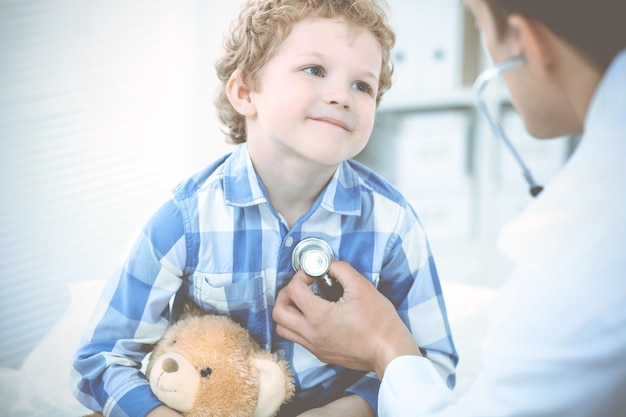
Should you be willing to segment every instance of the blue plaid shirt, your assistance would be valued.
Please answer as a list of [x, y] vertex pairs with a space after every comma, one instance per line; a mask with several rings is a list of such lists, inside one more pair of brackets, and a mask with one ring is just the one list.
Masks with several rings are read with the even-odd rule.
[[261, 346], [281, 354], [289, 360], [295, 375], [298, 400], [311, 409], [350, 392], [362, 396], [376, 411], [379, 382], [375, 374], [352, 371], [323, 363], [302, 347], [278, 336], [271, 316], [277, 292], [288, 283], [294, 273], [291, 262], [291, 253], [296, 243], [307, 237], [320, 237], [330, 244], [337, 259], [348, 261], [394, 303], [400, 315], [414, 335], [425, 356], [432, 360], [449, 386], [454, 385], [457, 356], [451, 336], [437, 273], [424, 231], [414, 211], [394, 188], [367, 168], [353, 161], [341, 162], [332, 179], [307, 213], [290, 228], [273, 208], [248, 156], [247, 145], [243, 145], [175, 188], [173, 197], [148, 222], [122, 269], [108, 283], [74, 361], [77, 398], [86, 406], [110, 416], [143, 416], [160, 403], [152, 393], [143, 373], [139, 369], [140, 363], [176, 317], [176, 300], [190, 298], [207, 312], [228, 315], [246, 327]]

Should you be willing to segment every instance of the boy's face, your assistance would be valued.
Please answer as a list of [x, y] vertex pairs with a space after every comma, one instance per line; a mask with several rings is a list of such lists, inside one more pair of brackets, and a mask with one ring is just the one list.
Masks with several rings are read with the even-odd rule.
[[296, 23], [291, 32], [262, 70], [256, 90], [250, 93], [250, 99], [255, 106], [256, 114], [247, 119], [247, 134], [250, 148], [261, 149], [265, 153], [294, 156], [305, 162], [326, 165], [334, 165], [343, 160], [353, 157], [365, 147], [372, 130], [376, 108], [376, 97], [382, 62], [382, 52], [380, 44], [368, 30], [351, 26], [340, 20], [315, 18]]

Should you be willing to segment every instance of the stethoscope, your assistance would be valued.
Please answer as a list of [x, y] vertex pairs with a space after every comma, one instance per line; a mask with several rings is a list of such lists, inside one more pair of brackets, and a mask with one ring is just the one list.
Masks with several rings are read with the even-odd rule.
[[320, 238], [314, 237], [309, 237], [300, 241], [295, 247], [292, 253], [292, 266], [295, 271], [302, 270], [309, 276], [316, 278], [318, 293], [321, 297], [331, 301], [337, 301], [343, 296], [343, 288], [335, 279], [328, 276], [329, 269], [334, 257], [333, 251], [329, 243]]
[[482, 95], [483, 91], [488, 83], [503, 72], [521, 64], [524, 62], [523, 57], [515, 57], [489, 68], [481, 73], [477, 78], [473, 86], [473, 93], [476, 107], [487, 122], [495, 136], [501, 140], [517, 162], [521, 169], [524, 177], [529, 185], [530, 189], [530, 194], [534, 197], [541, 193], [543, 187], [537, 184], [534, 179], [531, 172], [516, 149], [511, 142], [500, 125], [490, 115]]

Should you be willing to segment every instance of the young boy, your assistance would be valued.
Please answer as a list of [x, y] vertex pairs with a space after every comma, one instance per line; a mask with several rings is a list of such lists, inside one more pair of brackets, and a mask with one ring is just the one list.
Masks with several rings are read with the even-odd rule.
[[[428, 330], [414, 335], [425, 355], [435, 362], [445, 383], [453, 387], [456, 353], [450, 333], [438, 279], [425, 234], [414, 212], [398, 192], [371, 171], [350, 159], [364, 148], [372, 130], [376, 108], [391, 78], [390, 50], [396, 38], [388, 24], [385, 8], [378, 0], [251, 0], [246, 4], [225, 45], [225, 54], [216, 65], [222, 86], [217, 105], [231, 140], [240, 144], [236, 150], [177, 187], [172, 198], [150, 220], [121, 271], [107, 286], [84, 342], [76, 354], [77, 398], [86, 406], [110, 416], [179, 415], [159, 402], [153, 395], [138, 365], [175, 318], [178, 304], [190, 299], [208, 313], [227, 314], [247, 328], [262, 347], [283, 354], [290, 362], [296, 378], [297, 398], [281, 409], [281, 416], [375, 416], [379, 382], [375, 376], [324, 364], [304, 348], [278, 336], [271, 318], [276, 294], [293, 278], [292, 251], [298, 242], [312, 236], [328, 241], [336, 258], [348, 261], [393, 302], [409, 328], [415, 323]], [[169, 307], [175, 294], [174, 309]]]

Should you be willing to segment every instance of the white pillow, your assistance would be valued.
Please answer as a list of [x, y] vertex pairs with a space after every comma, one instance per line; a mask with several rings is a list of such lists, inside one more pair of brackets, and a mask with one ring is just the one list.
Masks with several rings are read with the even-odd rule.
[[70, 292], [70, 304], [63, 315], [50, 331], [26, 358], [20, 370], [21, 377], [26, 379], [29, 383], [33, 399], [38, 404], [42, 402], [52, 407], [68, 411], [69, 415], [81, 415], [87, 410], [81, 406], [72, 394], [69, 379], [70, 371], [72, 367], [72, 358], [77, 348], [105, 284], [106, 280], [90, 280], [68, 284]]

